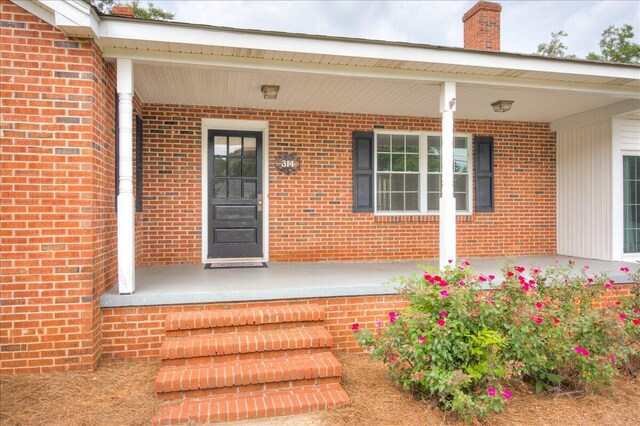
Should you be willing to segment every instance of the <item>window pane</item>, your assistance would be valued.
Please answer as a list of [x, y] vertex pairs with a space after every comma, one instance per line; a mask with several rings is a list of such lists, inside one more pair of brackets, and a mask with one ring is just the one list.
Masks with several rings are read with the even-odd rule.
[[231, 198], [241, 198], [241, 189], [242, 179], [228, 179], [228, 197]]
[[226, 198], [227, 194], [226, 187], [226, 179], [214, 179], [213, 197], [218, 198]]
[[384, 211], [388, 211], [391, 209], [390, 198], [390, 193], [388, 192], [378, 192], [377, 195], [377, 210]]
[[419, 210], [419, 197], [417, 192], [411, 192], [405, 194], [405, 209], [408, 210], [415, 210], [415, 211]]
[[242, 138], [240, 137], [230, 137], [229, 140], [229, 156], [240, 156], [242, 152]]
[[395, 154], [395, 152], [392, 156], [392, 171], [404, 172], [405, 170], [405, 156], [402, 154]]
[[466, 149], [467, 147], [467, 138], [465, 137], [454, 137], [454, 149]]
[[427, 207], [429, 211], [438, 211], [439, 209], [439, 201], [440, 195], [437, 193], [433, 193], [429, 192], [427, 198]]
[[623, 249], [624, 253], [640, 253], [640, 156], [623, 156]]
[[407, 135], [406, 138], [406, 152], [411, 153], [419, 153], [419, 136], [415, 135]]
[[380, 152], [390, 152], [390, 135], [378, 135], [377, 138], [377, 151]]
[[467, 181], [468, 175], [454, 175], [454, 192], [462, 192], [466, 193], [467, 191]]
[[380, 173], [378, 174], [377, 175], [377, 191], [381, 192], [383, 191], [387, 191], [387, 192], [391, 190], [391, 175], [389, 174], [384, 174]]
[[218, 176], [222, 177], [226, 176], [227, 172], [226, 168], [226, 158], [224, 157], [214, 157], [214, 161], [213, 168], [214, 176]]
[[227, 155], [227, 138], [223, 136], [215, 136], [214, 141], [214, 155]]
[[[244, 158], [242, 162], [242, 176], [245, 177], [256, 177], [257, 175], [257, 163], [255, 159], [250, 159]], [[231, 159], [232, 161], [236, 159]]]
[[243, 156], [253, 158], [257, 157], [256, 156], [256, 139], [254, 138], [244, 138], [244, 145]]
[[416, 191], [416, 193], [419, 189], [419, 175], [417, 174], [406, 174], [405, 177], [405, 190], [408, 191]]
[[392, 135], [392, 152], [396, 153], [397, 152], [403, 152], [405, 151], [404, 144], [404, 136], [402, 135]]
[[241, 173], [241, 158], [228, 158], [228, 174], [229, 176], [238, 177], [242, 176]]
[[[465, 145], [461, 148], [456, 146], [453, 150], [454, 170], [455, 173], [468, 173], [468, 153]], [[456, 145], [459, 143], [456, 141]]]
[[417, 154], [407, 154], [406, 157], [406, 171], [411, 172], [419, 172], [419, 155]]
[[378, 153], [377, 156], [377, 170], [380, 171], [390, 171], [391, 155], [386, 153]]
[[391, 193], [391, 210], [398, 211], [403, 211], [404, 209], [404, 194], [402, 193]]
[[430, 155], [428, 158], [428, 172], [435, 172], [439, 173], [441, 171], [440, 166], [440, 157], [432, 156]]
[[467, 209], [467, 198], [466, 193], [454, 193], [454, 195], [456, 202], [456, 210], [459, 211], [466, 211]]
[[404, 174], [394, 174], [392, 175], [391, 176], [391, 191], [397, 192], [401, 192], [404, 191]]
[[244, 180], [243, 183], [243, 198], [256, 198], [256, 181], [254, 180]]
[[428, 174], [427, 179], [427, 190], [430, 192], [438, 192], [438, 194], [441, 190], [441, 175], [439, 174]]
[[440, 137], [438, 136], [428, 136], [427, 141], [428, 139], [428, 151], [429, 155], [440, 155]]

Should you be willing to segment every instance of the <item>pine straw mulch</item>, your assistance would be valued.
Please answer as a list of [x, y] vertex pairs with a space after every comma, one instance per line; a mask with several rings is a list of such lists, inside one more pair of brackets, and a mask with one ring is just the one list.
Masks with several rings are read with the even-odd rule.
[[154, 390], [154, 383], [159, 367], [159, 363], [118, 362], [102, 366], [92, 373], [80, 372], [68, 372], [32, 375], [0, 376], [0, 425], [45, 425], [49, 426], [64, 425], [119, 425], [147, 425], [157, 411], [158, 405]]
[[[0, 425], [147, 425], [159, 407], [152, 387], [159, 367], [157, 363], [119, 362], [103, 366], [93, 373], [59, 373], [23, 376], [0, 376]], [[353, 354], [337, 354], [343, 365], [343, 386], [351, 398], [351, 404], [334, 410], [307, 415], [239, 422], [245, 424], [304, 426], [317, 425], [345, 426], [360, 425], [456, 425], [461, 423], [452, 415], [441, 412], [432, 402], [419, 400], [404, 392], [387, 379], [385, 365], [372, 364], [366, 356]], [[536, 395], [526, 386], [513, 390], [513, 396], [505, 412], [491, 417], [487, 424], [503, 426], [520, 425], [634, 425], [640, 417], [640, 380], [624, 376], [615, 380], [612, 387], [591, 395]]]

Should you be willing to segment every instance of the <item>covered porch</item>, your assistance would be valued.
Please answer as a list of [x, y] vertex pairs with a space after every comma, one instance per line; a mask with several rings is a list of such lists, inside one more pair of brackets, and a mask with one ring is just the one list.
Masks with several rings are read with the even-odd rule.
[[[419, 265], [437, 266], [437, 260], [377, 262], [320, 262], [292, 263], [272, 262], [265, 268], [206, 269], [201, 265], [177, 265], [140, 267], [136, 271], [136, 293], [127, 295], [119, 295], [116, 287], [101, 295], [101, 307], [108, 308], [131, 306], [197, 304], [206, 303], [279, 300], [315, 298], [396, 294], [396, 286], [388, 282], [395, 278], [423, 273]], [[501, 267], [506, 263], [523, 266], [529, 270], [535, 267], [543, 269], [557, 263], [566, 264], [573, 258], [576, 272], [588, 265], [588, 274], [606, 274], [617, 283], [628, 283], [627, 275], [619, 270], [623, 267], [637, 268], [637, 264], [628, 262], [614, 262], [555, 255], [524, 256], [467, 259], [477, 273], [487, 275], [492, 274], [498, 277], [495, 282], [500, 283]]]

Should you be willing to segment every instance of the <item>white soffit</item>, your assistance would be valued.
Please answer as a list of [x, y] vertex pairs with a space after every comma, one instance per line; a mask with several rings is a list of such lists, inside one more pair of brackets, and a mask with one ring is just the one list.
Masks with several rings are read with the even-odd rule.
[[[438, 117], [439, 85], [422, 82], [359, 78], [340, 76], [317, 76], [294, 73], [224, 70], [205, 68], [135, 64], [135, 90], [140, 99], [146, 103], [218, 106], [294, 110]], [[457, 92], [457, 107], [456, 118], [519, 121], [549, 122], [565, 117], [620, 102], [619, 98], [599, 94], [520, 88], [459, 84]], [[280, 84], [280, 91], [276, 100], [264, 100], [260, 89], [263, 84]], [[507, 113], [494, 113], [490, 104], [499, 99], [514, 100], [513, 109]]]

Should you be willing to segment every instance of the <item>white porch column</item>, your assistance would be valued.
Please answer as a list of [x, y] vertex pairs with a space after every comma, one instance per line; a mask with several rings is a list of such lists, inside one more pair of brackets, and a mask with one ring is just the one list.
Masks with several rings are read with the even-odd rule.
[[442, 155], [441, 159], [442, 181], [442, 194], [440, 200], [439, 225], [439, 264], [441, 268], [449, 264], [449, 260], [456, 261], [456, 207], [453, 189], [453, 114], [456, 108], [456, 82], [447, 81], [441, 84], [440, 101], [440, 111], [442, 115]]
[[117, 198], [117, 240], [118, 262], [118, 285], [120, 294], [132, 294], [135, 290], [134, 225], [133, 165], [133, 145], [132, 140], [133, 124], [132, 120], [133, 108], [132, 102], [133, 94], [133, 65], [130, 59], [117, 59], [117, 90], [119, 98], [119, 158], [115, 161], [119, 161], [119, 194]]

